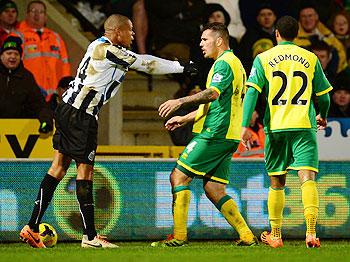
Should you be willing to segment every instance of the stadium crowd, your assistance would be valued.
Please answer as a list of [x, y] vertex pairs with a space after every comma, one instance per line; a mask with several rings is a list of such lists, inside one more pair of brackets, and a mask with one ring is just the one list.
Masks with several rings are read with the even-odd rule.
[[[201, 30], [207, 22], [221, 22], [228, 26], [230, 37], [230, 47], [242, 62], [248, 75], [254, 58], [260, 53], [269, 49], [277, 44], [274, 35], [276, 19], [284, 15], [290, 15], [298, 19], [300, 27], [295, 43], [315, 53], [320, 60], [325, 74], [334, 87], [331, 97], [331, 108], [328, 117], [350, 117], [350, 18], [349, 14], [350, 6], [349, 1], [332, 0], [312, 1], [314, 0], [280, 1], [272, 0], [268, 1], [248, 0], [243, 1], [215, 0], [173, 0], [169, 1], [153, 0], [101, 1], [97, 0], [89, 1], [72, 1], [83, 15], [98, 27], [103, 23], [103, 19], [113, 13], [120, 13], [130, 18], [134, 24], [135, 40], [132, 49], [141, 54], [150, 53], [166, 59], [175, 59], [183, 63], [193, 60], [199, 69], [199, 74], [194, 77], [176, 75], [176, 80], [181, 84], [176, 96], [184, 96], [205, 89], [206, 77], [214, 60], [204, 59], [199, 46]], [[29, 1], [23, 22], [18, 20], [18, 8], [14, 0], [0, 0], [0, 37], [1, 55], [5, 48], [3, 44], [8, 36], [17, 36], [22, 40], [21, 65], [33, 74], [37, 86], [52, 109], [52, 100], [58, 101], [56, 96], [61, 95], [58, 88], [60, 80], [72, 74], [65, 42], [59, 34], [46, 27], [47, 16], [45, 3], [38, 1]], [[5, 83], [1, 83], [2, 88], [6, 88], [1, 93], [0, 98], [7, 101], [10, 108], [2, 108], [2, 118], [27, 118], [29, 114], [11, 115], [12, 107], [23, 108], [24, 102], [5, 90], [9, 86]], [[257, 135], [261, 127], [266, 102], [261, 95], [256, 106], [257, 122]], [[174, 144], [183, 146], [190, 139], [183, 139], [171, 133]], [[52, 119], [43, 121], [46, 127], [40, 131], [52, 130]], [[37, 112], [30, 117], [40, 118]], [[17, 69], [7, 72], [15, 75]]]

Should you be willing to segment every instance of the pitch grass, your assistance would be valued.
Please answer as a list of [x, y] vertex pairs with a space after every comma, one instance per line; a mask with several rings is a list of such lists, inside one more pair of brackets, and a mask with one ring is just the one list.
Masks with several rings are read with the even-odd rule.
[[12, 262], [21, 261], [41, 261], [50, 262], [57, 261], [64, 262], [77, 261], [81, 262], [94, 261], [111, 261], [115, 262], [120, 261], [133, 261], [138, 262], [149, 261], [184, 262], [188, 261], [192, 262], [197, 261], [202, 262], [206, 261], [215, 262], [222, 261], [226, 262], [239, 261], [269, 261], [273, 262], [288, 261], [325, 261], [329, 262], [334, 261], [340, 262], [345, 261], [350, 261], [350, 240], [332, 241], [321, 241], [321, 249], [307, 249], [302, 240], [289, 240], [284, 243], [284, 248], [274, 249], [262, 244], [255, 247], [241, 247], [233, 246], [232, 242], [224, 241], [193, 241], [187, 247], [173, 248], [150, 247], [150, 242], [126, 242], [116, 243], [121, 247], [117, 249], [84, 249], [80, 247], [80, 243], [59, 243], [56, 247], [49, 249], [34, 249], [23, 243], [0, 243], [0, 261], [8, 261]]

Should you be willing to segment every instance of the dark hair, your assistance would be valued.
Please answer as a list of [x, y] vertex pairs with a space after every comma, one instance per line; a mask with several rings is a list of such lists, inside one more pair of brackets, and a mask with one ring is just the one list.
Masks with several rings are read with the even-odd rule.
[[305, 9], [310, 8], [314, 9], [316, 13], [318, 13], [317, 6], [316, 2], [313, 0], [301, 0], [299, 3], [298, 9], [298, 13], [300, 17], [300, 12]]
[[333, 32], [335, 35], [336, 33], [334, 29], [334, 23], [337, 16], [344, 16], [347, 21], [349, 25], [348, 31], [346, 33], [347, 35], [350, 31], [350, 17], [349, 13], [345, 10], [340, 10], [340, 11], [335, 13], [331, 16], [330, 23], [329, 22], [330, 27], [329, 27]]
[[296, 37], [298, 34], [299, 26], [297, 20], [290, 16], [283, 16], [278, 20], [276, 24], [276, 28], [283, 39], [290, 41], [291, 41], [296, 38]]
[[263, 2], [259, 5], [257, 10], [256, 11], [256, 17], [260, 14], [261, 10], [266, 9], [267, 9], [271, 10], [274, 14], [275, 15], [277, 14], [276, 11], [272, 5], [269, 1], [264, 1], [266, 2]]
[[22, 41], [20, 37], [11, 35], [5, 39], [1, 48], [0, 54], [1, 52], [1, 55], [4, 51], [9, 50], [17, 50], [19, 53], [21, 57], [23, 52], [22, 45]]
[[18, 9], [16, 3], [11, 0], [1, 0], [0, 3], [0, 13], [4, 11], [9, 8], [14, 8], [18, 14]]
[[206, 9], [207, 7], [205, 21], [208, 22], [209, 18], [214, 12], [219, 11], [223, 13], [225, 21], [225, 25], [228, 26], [230, 23], [231, 19], [229, 14], [222, 5], [214, 3], [209, 3], [211, 4], [206, 4]]
[[311, 51], [314, 50], [320, 51], [324, 50], [322, 51], [327, 51], [328, 54], [331, 54], [332, 50], [332, 47], [327, 44], [326, 42], [318, 40], [319, 41], [312, 41], [310, 47]]
[[206, 30], [211, 30], [219, 34], [224, 40], [228, 45], [229, 41], [229, 33], [226, 25], [218, 22], [212, 22], [214, 23], [210, 23], [206, 25], [205, 25], [202, 31], [203, 33]]
[[46, 5], [43, 1], [39, 0], [32, 0], [34, 1], [30, 1], [27, 6], [27, 13], [29, 13], [31, 11], [30, 8], [32, 4], [41, 4], [44, 8], [45, 12], [47, 10]]

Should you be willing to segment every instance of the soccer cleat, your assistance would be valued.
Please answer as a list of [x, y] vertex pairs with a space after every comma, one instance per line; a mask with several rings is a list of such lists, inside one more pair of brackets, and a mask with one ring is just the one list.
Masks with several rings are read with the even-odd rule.
[[253, 236], [253, 238], [247, 239], [242, 239], [242, 238], [238, 240], [235, 242], [236, 246], [257, 246], [259, 243], [257, 237]]
[[320, 242], [319, 238], [315, 238], [317, 237], [311, 234], [308, 234], [306, 237], [305, 243], [306, 241], [306, 247], [309, 248], [319, 248], [320, 246]]
[[275, 238], [271, 237], [270, 232], [264, 231], [261, 235], [261, 240], [263, 243], [268, 245], [274, 248], [283, 247], [283, 242], [281, 238]]
[[187, 240], [179, 240], [175, 239], [173, 235], [168, 235], [166, 240], [158, 241], [156, 242], [152, 242], [151, 245], [153, 247], [179, 247], [184, 246], [189, 244]]
[[24, 226], [20, 233], [20, 238], [22, 241], [27, 243], [34, 248], [46, 248], [46, 247], [41, 239], [39, 234], [38, 232], [34, 232], [27, 224], [26, 226]]
[[111, 243], [106, 240], [106, 237], [100, 235], [94, 236], [96, 237], [92, 240], [91, 241], [89, 240], [87, 235], [83, 235], [81, 246], [84, 248], [117, 248], [120, 246]]

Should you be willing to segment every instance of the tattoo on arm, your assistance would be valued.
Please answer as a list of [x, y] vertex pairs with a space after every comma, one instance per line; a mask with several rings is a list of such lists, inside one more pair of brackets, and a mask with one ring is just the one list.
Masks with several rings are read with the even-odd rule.
[[196, 94], [189, 96], [183, 97], [179, 99], [182, 105], [194, 105], [205, 104], [214, 101], [220, 95], [212, 88], [208, 88]]

